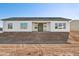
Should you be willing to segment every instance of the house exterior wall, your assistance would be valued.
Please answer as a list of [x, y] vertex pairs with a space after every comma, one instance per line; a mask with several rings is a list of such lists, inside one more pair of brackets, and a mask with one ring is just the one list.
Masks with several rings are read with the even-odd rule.
[[[48, 31], [51, 32], [69, 32], [70, 30], [70, 22], [68, 21], [4, 21], [3, 24], [3, 32], [32, 32], [33, 28], [33, 24], [31, 23], [36, 22], [42, 22], [40, 23], [44, 22], [48, 22]], [[55, 23], [66, 23], [66, 29], [55, 29]], [[20, 29], [20, 23], [26, 23], [24, 22], [28, 23], [27, 28], [28, 29]], [[13, 23], [13, 29], [8, 29], [8, 23]]]
[[[68, 21], [51, 21], [50, 25], [51, 27], [50, 26], [51, 30], [49, 31], [54, 32], [70, 32], [70, 22]], [[66, 29], [55, 29], [55, 23], [66, 23]]]
[[[43, 23], [43, 30], [44, 32], [49, 31], [50, 31], [50, 22], [46, 21], [48, 22], [42, 21], [43, 22], [36, 21], [38, 22], [34, 21], [36, 22], [32, 22], [32, 31], [37, 31], [38, 33], [38, 25], [39, 23]], [[37, 29], [34, 28], [37, 27]]]
[[[30, 21], [31, 22], [27, 21], [5, 21], [3, 23], [3, 32], [32, 32], [32, 22]], [[25, 23], [26, 22], [27, 24], [27, 29], [21, 29], [20, 27], [20, 23]], [[12, 23], [13, 25], [13, 29], [8, 29], [8, 23]]]
[[70, 23], [70, 30], [73, 31], [79, 31], [79, 20], [72, 20]]

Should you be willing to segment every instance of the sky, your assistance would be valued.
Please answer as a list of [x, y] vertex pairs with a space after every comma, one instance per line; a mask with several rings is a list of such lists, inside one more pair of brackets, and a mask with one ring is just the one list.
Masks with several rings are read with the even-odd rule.
[[[77, 19], [78, 21], [79, 17], [79, 3], [46, 3], [48, 4], [44, 3], [38, 3], [40, 4], [36, 3], [0, 3], [0, 19], [2, 19], [12, 17], [61, 17], [68, 18], [76, 20]], [[0, 25], [2, 24], [1, 22]]]
[[37, 4], [39, 3], [32, 4], [34, 3], [0, 3], [0, 19], [11, 17], [61, 17], [73, 19], [79, 19], [79, 4], [77, 3], [69, 3], [71, 4], [65, 3], [46, 3], [48, 4], [44, 3], [43, 4], [41, 3]]

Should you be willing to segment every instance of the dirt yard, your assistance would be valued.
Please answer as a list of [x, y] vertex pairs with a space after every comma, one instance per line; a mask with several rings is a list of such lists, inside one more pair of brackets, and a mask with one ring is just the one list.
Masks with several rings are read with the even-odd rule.
[[68, 44], [0, 44], [0, 55], [3, 56], [74, 56], [72, 55], [77, 56], [79, 56], [79, 32], [70, 32], [70, 38], [68, 40]]

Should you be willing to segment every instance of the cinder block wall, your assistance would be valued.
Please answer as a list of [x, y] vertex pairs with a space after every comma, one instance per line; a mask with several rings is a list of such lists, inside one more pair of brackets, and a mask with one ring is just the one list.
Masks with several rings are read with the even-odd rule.
[[3, 35], [0, 35], [2, 38], [0, 38], [0, 43], [4, 44], [2, 43], [10, 44], [8, 43], [12, 44], [10, 43], [15, 44], [15, 43], [18, 44], [23, 44], [21, 43], [26, 44], [30, 44], [31, 43], [36, 44], [40, 43], [39, 44], [43, 43], [42, 44], [50, 43], [48, 44], [57, 43], [66, 43], [69, 37], [69, 32], [7, 32], [3, 33]]

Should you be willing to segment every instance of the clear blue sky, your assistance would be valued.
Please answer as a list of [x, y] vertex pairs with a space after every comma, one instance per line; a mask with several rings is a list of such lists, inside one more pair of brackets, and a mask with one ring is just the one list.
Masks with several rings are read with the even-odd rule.
[[63, 4], [65, 3], [61, 4], [62, 3], [58, 4], [52, 3], [53, 4], [48, 3], [50, 4], [40, 4], [42, 3], [38, 4], [39, 3], [35, 4], [31, 4], [25, 3], [26, 4], [22, 3], [24, 4], [20, 3], [13, 4], [9, 3], [0, 3], [0, 19], [10, 17], [62, 17], [74, 19], [79, 19], [79, 4], [74, 3], [76, 4]]

